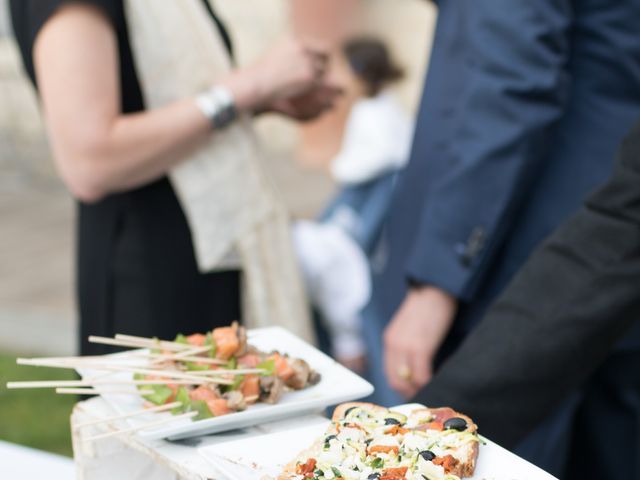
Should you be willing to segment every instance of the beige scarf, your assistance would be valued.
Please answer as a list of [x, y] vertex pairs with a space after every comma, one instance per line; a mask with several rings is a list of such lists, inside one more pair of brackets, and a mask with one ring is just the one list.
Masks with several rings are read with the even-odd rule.
[[[170, 172], [169, 176], [189, 223], [199, 269], [204, 272], [216, 269], [231, 251], [239, 254], [243, 278], [243, 320], [250, 327], [281, 325], [309, 341], [313, 336], [304, 291], [292, 249], [287, 211], [262, 169], [263, 158], [249, 119], [244, 118], [222, 132], [216, 132], [209, 141]], [[155, 0], [127, 0], [125, 4], [131, 44], [139, 79], [147, 107], [156, 108], [178, 99], [196, 95], [214, 84], [216, 79], [231, 70], [230, 58], [217, 29], [200, 0], [161, 1]]]

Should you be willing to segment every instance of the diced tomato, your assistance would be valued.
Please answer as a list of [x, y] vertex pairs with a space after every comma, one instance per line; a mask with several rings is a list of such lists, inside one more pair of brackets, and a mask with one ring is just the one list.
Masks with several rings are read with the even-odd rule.
[[248, 353], [238, 358], [238, 365], [239, 365], [245, 368], [254, 368], [261, 362], [260, 355]]
[[225, 415], [233, 412], [229, 407], [226, 400], [222, 398], [217, 398], [215, 399], [207, 400], [206, 402], [208, 407], [211, 412], [215, 417]]
[[289, 364], [287, 358], [277, 353], [275, 353], [268, 358], [274, 361], [276, 373], [282, 380], [286, 381], [292, 377], [296, 373], [293, 369]]
[[379, 480], [400, 480], [404, 479], [407, 471], [409, 467], [399, 467], [395, 468], [388, 468], [384, 470]]
[[451, 455], [447, 455], [443, 457], [436, 457], [431, 461], [436, 465], [440, 465], [444, 467], [445, 473], [449, 473], [456, 467], [459, 462], [460, 461]]
[[416, 428], [419, 430], [436, 430], [441, 431], [445, 428], [444, 427], [443, 423], [439, 421], [434, 421], [432, 422], [420, 425]]
[[191, 391], [189, 395], [191, 400], [198, 401], [203, 401], [207, 402], [213, 400], [219, 399], [219, 396], [215, 392], [203, 385], [202, 385]]
[[315, 458], [309, 458], [305, 464], [300, 463], [296, 467], [296, 474], [301, 475], [305, 478], [314, 478], [314, 472], [317, 462]]
[[223, 360], [228, 360], [237, 352], [240, 346], [236, 330], [234, 327], [228, 326], [230, 327], [223, 327], [215, 328], [212, 332], [213, 337], [216, 347], [216, 357]]
[[398, 453], [400, 447], [396, 446], [379, 445], [375, 445], [374, 446], [370, 446], [367, 450], [368, 454], [379, 453], [388, 453], [392, 452], [396, 454]]
[[206, 336], [200, 333], [196, 333], [186, 337], [187, 342], [191, 345], [198, 346], [204, 346], [206, 340]]
[[246, 400], [248, 397], [247, 403], [255, 403], [257, 400], [256, 396], [257, 398], [260, 394], [259, 376], [255, 375], [246, 375], [244, 379], [240, 385], [240, 390]]
[[383, 433], [390, 435], [396, 435], [400, 434], [403, 435], [409, 432], [411, 430], [402, 427], [398, 425], [394, 425]]

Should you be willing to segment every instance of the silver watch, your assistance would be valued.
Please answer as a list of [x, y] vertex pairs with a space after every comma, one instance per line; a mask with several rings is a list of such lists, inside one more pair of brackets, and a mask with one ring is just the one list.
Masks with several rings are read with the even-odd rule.
[[236, 119], [237, 113], [233, 96], [227, 88], [219, 86], [215, 86], [196, 97], [196, 104], [205, 117], [209, 120], [213, 128], [218, 129], [222, 129], [226, 127]]

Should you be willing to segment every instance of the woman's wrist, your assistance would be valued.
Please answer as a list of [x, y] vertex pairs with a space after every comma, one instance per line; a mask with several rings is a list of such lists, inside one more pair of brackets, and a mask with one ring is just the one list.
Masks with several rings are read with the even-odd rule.
[[233, 72], [223, 79], [217, 84], [228, 90], [233, 97], [237, 112], [250, 113], [260, 108], [265, 101], [266, 93], [258, 80], [260, 77], [248, 69], [242, 69]]

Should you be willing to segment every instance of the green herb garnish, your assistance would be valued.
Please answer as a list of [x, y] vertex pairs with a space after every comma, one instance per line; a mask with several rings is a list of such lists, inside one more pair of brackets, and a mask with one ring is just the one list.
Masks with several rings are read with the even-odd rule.
[[270, 376], [274, 375], [276, 370], [275, 361], [272, 359], [268, 359], [258, 364], [257, 364], [255, 368], [264, 370], [265, 371], [259, 375], [263, 376]]

